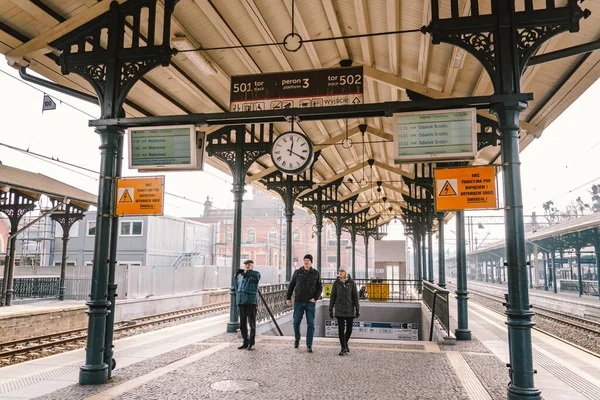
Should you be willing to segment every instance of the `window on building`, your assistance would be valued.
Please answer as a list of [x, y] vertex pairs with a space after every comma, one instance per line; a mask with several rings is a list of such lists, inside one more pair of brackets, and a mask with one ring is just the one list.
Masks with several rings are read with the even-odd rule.
[[141, 236], [142, 234], [142, 225], [143, 225], [142, 221], [123, 221], [120, 223], [121, 227], [120, 232], [120, 236]]
[[268, 238], [269, 242], [273, 242], [272, 243], [277, 241], [277, 234], [276, 230], [273, 229], [269, 231]]
[[336, 263], [337, 261], [337, 256], [335, 255], [331, 255], [327, 256], [327, 262], [330, 263]]
[[293, 242], [300, 242], [301, 240], [301, 235], [299, 230], [297, 229], [293, 231]]
[[[67, 261], [66, 264], [66, 266], [72, 266], [74, 267], [76, 265], [75, 262], [71, 261]], [[56, 261], [58, 262], [54, 262], [54, 266], [62, 266], [62, 262], [60, 261]]]
[[225, 242], [227, 243], [231, 243], [233, 239], [232, 232], [232, 230], [231, 229], [227, 229], [225, 233]]
[[250, 243], [254, 243], [256, 241], [255, 232], [254, 230], [250, 229], [247, 234], [247, 242]]
[[96, 230], [96, 221], [88, 221], [87, 224], [87, 236], [95, 236]]

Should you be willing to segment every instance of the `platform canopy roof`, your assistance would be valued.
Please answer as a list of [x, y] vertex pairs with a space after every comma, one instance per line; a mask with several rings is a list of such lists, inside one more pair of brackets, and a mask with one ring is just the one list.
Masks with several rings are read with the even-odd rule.
[[[294, 15], [294, 29], [306, 40], [414, 29], [427, 25], [431, 19], [431, 0], [296, 0], [182, 0], [176, 5], [172, 20], [172, 37], [186, 37], [191, 44], [209, 48], [239, 46], [233, 48], [175, 55], [169, 66], [154, 69], [135, 85], [128, 96], [125, 108], [127, 115], [134, 117], [229, 111], [231, 76], [339, 67], [341, 60], [352, 60], [353, 65], [364, 65], [366, 104], [408, 99], [407, 90], [433, 98], [467, 97], [494, 94], [490, 78], [482, 66], [473, 56], [448, 44], [432, 45], [430, 35], [418, 32], [305, 43], [298, 52], [288, 52], [282, 46], [239, 47], [245, 45], [281, 42], [291, 30]], [[375, 202], [368, 217], [385, 213], [384, 220], [399, 214], [408, 191], [403, 179], [415, 177], [415, 164], [396, 165], [393, 160], [393, 118], [351, 118], [347, 120], [304, 121], [295, 126], [308, 135], [321, 151], [314, 175], [317, 183], [328, 183], [343, 176], [344, 182], [338, 190], [342, 199], [357, 193], [360, 208]], [[73, 74], [63, 76], [47, 45], [108, 10], [110, 1], [78, 0], [11, 1], [0, 0], [0, 50], [15, 67], [26, 65], [49, 80], [94, 95], [88, 82]], [[522, 114], [520, 144], [522, 150], [528, 145], [597, 79], [600, 73], [600, 51], [527, 67], [521, 82], [522, 92], [531, 92], [535, 96]], [[600, 33], [600, 0], [589, 0], [581, 5], [591, 11], [591, 16], [580, 23], [580, 32], [557, 35], [542, 45], [537, 54], [550, 52], [598, 40]], [[264, 189], [260, 179], [273, 169], [271, 159], [267, 154], [250, 168], [247, 182]], [[474, 165], [499, 163], [500, 146], [489, 146], [480, 150]], [[459, 15], [470, 15], [471, 0], [460, 0]], [[208, 163], [228, 173], [228, 168], [215, 158], [209, 158]], [[349, 150], [340, 145], [347, 134], [355, 143]], [[480, 1], [479, 13], [489, 12], [491, 1]], [[277, 134], [289, 130], [289, 123], [275, 123]], [[363, 145], [358, 125], [368, 124]], [[546, 0], [534, 0], [534, 9], [545, 8]], [[374, 192], [375, 181], [384, 181], [381, 193]], [[450, 0], [443, 0], [439, 10], [450, 10]], [[363, 176], [371, 182], [363, 188], [357, 184]], [[390, 200], [384, 208], [380, 199], [384, 196]], [[131, 42], [132, 32], [126, 32], [125, 41]], [[367, 159], [375, 159], [371, 173]], [[517, 9], [523, 9], [523, 0], [517, 0]], [[558, 1], [557, 5], [563, 6], [567, 1]]]
[[40, 195], [45, 195], [53, 200], [62, 201], [67, 198], [70, 203], [87, 211], [90, 206], [97, 204], [97, 196], [84, 191], [64, 183], [42, 174], [34, 173], [5, 165], [0, 165], [0, 190], [5, 191], [13, 189], [35, 199], [39, 199]]

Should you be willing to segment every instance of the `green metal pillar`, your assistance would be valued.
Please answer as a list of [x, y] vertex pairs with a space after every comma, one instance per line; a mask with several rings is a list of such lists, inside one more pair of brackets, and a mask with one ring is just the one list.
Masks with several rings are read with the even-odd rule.
[[11, 229], [9, 243], [8, 262], [5, 266], [5, 270], [3, 286], [5, 287], [5, 291], [6, 295], [4, 304], [11, 307], [14, 290], [14, 282], [13, 278], [15, 261], [16, 247], [16, 233], [18, 229], [18, 225], [13, 229]]
[[527, 260], [526, 262], [529, 274], [529, 288], [532, 289], [533, 289], [533, 280], [532, 271], [531, 258], [531, 254], [528, 250], [527, 255]]
[[342, 227], [342, 223], [343, 222], [339, 221], [336, 225], [336, 259], [337, 267], [336, 272], [341, 266], [341, 245]]
[[445, 258], [444, 235], [444, 212], [437, 212], [438, 224], [438, 275], [439, 273], [438, 281], [438, 285], [443, 288], [447, 287], [446, 286], [445, 277]]
[[[238, 157], [236, 159], [240, 165], [236, 167], [234, 174], [238, 177], [234, 181], [232, 192], [234, 197], [234, 224], [232, 258], [232, 264], [230, 294], [230, 318], [227, 326], [226, 331], [230, 333], [235, 332], [239, 329], [239, 323], [235, 289], [235, 281], [237, 269], [241, 267], [241, 244], [242, 222], [242, 209], [244, 192], [246, 192], [244, 178], [245, 170], [242, 163], [244, 158]], [[287, 267], [286, 269], [286, 278], [287, 276]], [[289, 278], [286, 279], [289, 283]]]
[[425, 231], [424, 226], [421, 226], [420, 229], [421, 233], [420, 237], [422, 242], [421, 249], [421, 257], [422, 280], [428, 280], [428, 276], [427, 278], [428, 272], [427, 256], [426, 239], [426, 235]]
[[576, 250], [577, 272], [578, 270], [578, 290], [579, 296], [580, 298], [583, 294], [583, 286], [582, 277], [581, 256], [581, 249], [582, 248], [578, 247], [574, 250]]
[[415, 229], [414, 238], [414, 244], [415, 250], [414, 248], [415, 258], [416, 280], [419, 281], [419, 286], [422, 279], [421, 247], [421, 243], [420, 236], [416, 231], [418, 229]]
[[525, 108], [523, 104], [518, 103], [497, 105], [493, 110], [498, 117], [501, 135], [501, 151], [503, 163], [504, 186], [506, 259], [508, 270], [508, 302], [506, 311], [509, 341], [511, 383], [508, 388], [508, 399], [515, 399], [530, 398], [541, 399], [541, 393], [534, 385], [534, 377], [531, 330], [534, 324], [532, 320], [533, 313], [530, 309], [527, 282], [526, 248], [524, 227], [519, 152], [519, 119], [521, 111]]
[[457, 269], [457, 291], [456, 289], [458, 327], [455, 331], [455, 335], [458, 340], [471, 340], [471, 332], [468, 328], [468, 307], [467, 303], [468, 299], [467, 282], [466, 248], [465, 243], [465, 224], [464, 211], [456, 211], [456, 217], [457, 247], [456, 251]]
[[354, 229], [352, 229], [351, 234], [352, 255], [352, 259], [351, 260], [352, 264], [351, 268], [352, 272], [352, 278], [356, 280], [356, 233]]
[[546, 252], [542, 252], [543, 258], [543, 269], [544, 287], [544, 291], [548, 291], [548, 286], [547, 271], [546, 273], [548, 263], [547, 262], [547, 254]]
[[434, 278], [433, 255], [433, 237], [432, 228], [430, 224], [428, 227], [427, 233], [428, 245], [427, 253], [428, 251], [428, 280], [430, 283], [434, 283]]
[[294, 212], [293, 209], [293, 201], [289, 208], [286, 201], [285, 213], [286, 221], [286, 277], [286, 282], [290, 282], [292, 275], [292, 267], [293, 257], [292, 228]]
[[84, 365], [80, 367], [79, 383], [83, 385], [90, 384], [101, 384], [106, 382], [108, 378], [108, 365], [104, 361], [106, 326], [110, 303], [108, 299], [108, 283], [111, 217], [112, 203], [114, 202], [113, 193], [116, 159], [116, 151], [121, 133], [118, 127], [105, 127], [96, 131], [100, 134], [101, 144], [101, 163], [95, 238], [94, 239], [94, 254], [90, 300], [86, 303], [90, 309], [86, 312], [89, 316], [88, 325], [88, 334], [86, 348], [86, 360]]
[[552, 250], [551, 263], [551, 268], [553, 279], [554, 284], [553, 287], [553, 292], [556, 293], [557, 293], [557, 289], [558, 283], [556, 278], [556, 274], [555, 267], [556, 269], [555, 254], [556, 256], [555, 250]]
[[595, 228], [595, 233], [593, 234], [594, 240], [595, 255], [596, 265], [596, 272], [598, 284], [599, 291], [598, 294], [600, 299], [600, 230], [599, 228]]
[[60, 274], [59, 293], [58, 299], [61, 301], [64, 301], [65, 289], [66, 264], [68, 247], [69, 232], [63, 230], [62, 245], [61, 268]]
[[[105, 348], [103, 362], [109, 366], [108, 371], [108, 380], [112, 375], [112, 371], [116, 366], [116, 362], [113, 357], [113, 342], [114, 332], [115, 312], [117, 292], [117, 285], [115, 281], [116, 263], [118, 241], [119, 229], [119, 219], [116, 213], [116, 201], [112, 201], [112, 209], [110, 247], [108, 282], [108, 300], [110, 304], [108, 307], [108, 313], [106, 319]], [[122, 172], [123, 150], [123, 142], [124, 132], [121, 131], [118, 138], [118, 143], [116, 151], [115, 177], [120, 177]], [[116, 182], [113, 186], [113, 199], [116, 199], [117, 193]]]
[[488, 266], [486, 261], [483, 261], [482, 264], [482, 266], [485, 270], [485, 282], [488, 282], [489, 278], [488, 273]]
[[316, 224], [317, 247], [316, 255], [317, 257], [317, 263], [316, 267], [320, 275], [321, 274], [322, 264], [322, 238], [323, 218], [322, 214], [319, 210], [319, 212], [315, 214]]
[[366, 234], [364, 235], [365, 253], [365, 279], [367, 282], [369, 278], [368, 271], [369, 266], [368, 259], [369, 237], [367, 233]]

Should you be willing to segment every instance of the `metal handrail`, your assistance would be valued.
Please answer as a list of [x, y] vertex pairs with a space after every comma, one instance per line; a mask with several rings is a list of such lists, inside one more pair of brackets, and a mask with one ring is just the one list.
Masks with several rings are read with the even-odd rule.
[[260, 290], [258, 290], [258, 294], [264, 305], [271, 319], [278, 331], [280, 336], [284, 336], [273, 314], [272, 313], [270, 308], [264, 298]]
[[[436, 285], [426, 281], [423, 281], [423, 298], [424, 302], [432, 311], [432, 315], [430, 331], [430, 341], [432, 341], [434, 321], [436, 318], [445, 329], [448, 336], [450, 335], [449, 300], [448, 302], [449, 291]], [[438, 298], [445, 304], [441, 308], [437, 307]]]

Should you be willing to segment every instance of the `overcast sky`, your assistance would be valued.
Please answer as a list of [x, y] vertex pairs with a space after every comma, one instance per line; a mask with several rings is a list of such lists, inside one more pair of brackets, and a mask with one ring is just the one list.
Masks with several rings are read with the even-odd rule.
[[[600, 137], [595, 119], [597, 111], [597, 102], [600, 97], [600, 83], [596, 83], [546, 129], [540, 139], [535, 140], [521, 155], [522, 188], [525, 214], [533, 212], [543, 214], [542, 203], [552, 199], [560, 211], [578, 196], [587, 201], [590, 197], [587, 191], [593, 183], [600, 183]], [[97, 171], [100, 164], [99, 137], [88, 125], [88, 121], [99, 116], [99, 107], [41, 88], [34, 88], [16, 78], [18, 73], [1, 61], [0, 69], [0, 143], [9, 145]], [[232, 207], [231, 180], [228, 176], [207, 165], [204, 172], [176, 172], [166, 173], [166, 189], [165, 214], [176, 216], [199, 216], [202, 210], [200, 204], [180, 199], [181, 196], [203, 204], [208, 194], [214, 199], [215, 206], [222, 208]], [[0, 145], [0, 160], [3, 164], [35, 172], [41, 173], [97, 195], [98, 181], [94, 173], [44, 160]], [[57, 110], [42, 112], [43, 91], [51, 94], [57, 103]], [[471, 216], [499, 214], [503, 212], [480, 211], [466, 214]], [[124, 176], [140, 175], [134, 170], [127, 170], [127, 158], [124, 163]], [[398, 223], [395, 227], [393, 237], [399, 237], [401, 230]], [[449, 229], [453, 230], [454, 223], [449, 223]], [[64, 100], [68, 105], [58, 100]]]

